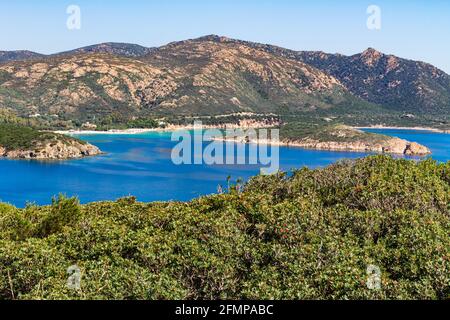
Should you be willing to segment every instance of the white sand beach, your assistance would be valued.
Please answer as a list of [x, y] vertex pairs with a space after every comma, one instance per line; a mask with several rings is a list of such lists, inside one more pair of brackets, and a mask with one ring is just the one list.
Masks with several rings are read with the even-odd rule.
[[352, 128], [359, 129], [389, 129], [408, 130], [427, 131], [450, 134], [450, 130], [446, 130], [434, 128], [426, 127], [402, 127], [392, 126], [376, 125], [372, 125], [374, 126], [358, 127], [354, 127]]

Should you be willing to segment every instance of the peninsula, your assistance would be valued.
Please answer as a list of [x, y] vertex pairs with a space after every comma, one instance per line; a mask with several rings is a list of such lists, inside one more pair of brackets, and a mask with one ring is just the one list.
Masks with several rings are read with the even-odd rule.
[[23, 126], [11, 124], [0, 124], [0, 158], [23, 159], [52, 160], [73, 159], [102, 154], [99, 148], [88, 143], [72, 137], [51, 132], [41, 131]]
[[[417, 143], [394, 137], [378, 134], [365, 132], [345, 125], [313, 126], [304, 124], [294, 123], [281, 126], [279, 142], [266, 139], [251, 138], [247, 136], [243, 136], [232, 138], [237, 142], [265, 144], [277, 144], [285, 146], [299, 147], [309, 149], [337, 151], [358, 152], [372, 152], [390, 154], [400, 154], [412, 156], [423, 156], [431, 154], [431, 150], [425, 146]], [[229, 137], [224, 140], [229, 140]]]

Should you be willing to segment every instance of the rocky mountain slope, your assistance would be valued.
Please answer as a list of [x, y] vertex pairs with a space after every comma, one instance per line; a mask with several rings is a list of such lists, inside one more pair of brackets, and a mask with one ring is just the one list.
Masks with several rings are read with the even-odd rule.
[[[342, 85], [337, 79], [315, 68], [300, 62], [276, 56], [266, 52], [246, 46], [225, 44], [208, 41], [194, 41], [173, 42], [140, 59], [148, 64], [170, 72], [176, 84], [168, 98], [161, 102], [157, 101], [153, 107], [159, 107], [168, 110], [175, 108], [180, 112], [189, 113], [264, 112], [273, 112], [280, 109], [309, 111], [332, 108], [344, 103], [352, 103], [355, 99]], [[150, 92], [143, 92], [143, 97], [147, 97]]]
[[360, 54], [349, 56], [338, 54], [332, 54], [316, 51], [295, 51], [271, 45], [238, 40], [211, 35], [195, 39], [195, 41], [211, 41], [239, 45], [243, 45], [268, 52], [275, 55], [304, 62], [321, 70], [337, 78], [350, 92], [367, 101], [385, 106], [391, 110], [419, 114], [450, 114], [450, 76], [441, 70], [427, 63], [423, 62], [404, 59], [395, 56], [382, 53], [370, 47]]
[[368, 101], [386, 106], [394, 110], [417, 114], [426, 113], [440, 114], [450, 112], [450, 76], [429, 64], [422, 62], [403, 59], [392, 55], [384, 54], [370, 47], [363, 52], [352, 56], [330, 55], [314, 52], [302, 52], [301, 60], [318, 68], [338, 78], [354, 94]]
[[104, 54], [83, 54], [57, 57], [35, 61], [18, 62], [0, 65], [0, 105], [15, 110], [21, 114], [30, 115], [43, 115], [43, 114], [82, 120], [97, 117], [101, 118], [113, 115], [128, 117], [139, 112], [142, 102], [139, 96], [139, 92], [147, 88], [157, 95], [162, 91], [154, 81], [164, 73], [159, 69], [135, 60]]
[[342, 115], [354, 119], [364, 116], [366, 125], [375, 114], [399, 118], [403, 114], [410, 117], [435, 115], [445, 122], [450, 112], [450, 76], [428, 64], [403, 59], [371, 49], [354, 56], [333, 55], [320, 52], [299, 52], [274, 46], [237, 40], [216, 36], [207, 36], [201, 38], [172, 43], [159, 48], [147, 48], [136, 45], [116, 43], [106, 43], [82, 48], [50, 56], [46, 56], [30, 53], [2, 53], [4, 63], [0, 63], [0, 107], [10, 109], [22, 116], [42, 115], [80, 121], [95, 121], [112, 118], [119, 121], [151, 114], [180, 115], [208, 115], [244, 112], [290, 114], [299, 112], [319, 115], [323, 118], [336, 115]]
[[282, 110], [314, 112], [319, 109], [325, 110], [352, 105], [369, 105], [362, 100], [353, 96], [337, 79], [305, 63], [281, 57], [243, 45], [225, 44], [208, 41], [186, 41], [170, 44], [144, 56], [137, 60], [109, 54], [99, 53], [63, 55], [32, 61], [19, 61], [0, 65], [0, 104], [27, 116], [44, 114], [73, 119], [89, 120], [95, 118], [140, 116], [152, 113], [175, 114], [219, 114], [239, 112], [275, 112]]

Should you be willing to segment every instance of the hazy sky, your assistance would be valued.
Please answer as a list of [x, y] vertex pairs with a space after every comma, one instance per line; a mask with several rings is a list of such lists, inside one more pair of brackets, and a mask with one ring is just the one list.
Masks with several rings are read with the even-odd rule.
[[[147, 46], [157, 46], [173, 41], [197, 37], [208, 34], [216, 34], [240, 39], [273, 44], [297, 50], [320, 50], [333, 53], [354, 54], [370, 47], [402, 57], [426, 61], [450, 73], [450, 0], [339, 0], [317, 0], [313, 1], [291, 0], [153, 0], [38, 0], [0, 0], [0, 50], [26, 49], [43, 53], [53, 53], [91, 44], [110, 41], [135, 43]], [[81, 30], [69, 30], [65, 24], [69, 16], [66, 12], [68, 5], [78, 5], [81, 10]], [[369, 16], [366, 11], [370, 5], [377, 5], [381, 10], [381, 30], [369, 30], [366, 23]]]

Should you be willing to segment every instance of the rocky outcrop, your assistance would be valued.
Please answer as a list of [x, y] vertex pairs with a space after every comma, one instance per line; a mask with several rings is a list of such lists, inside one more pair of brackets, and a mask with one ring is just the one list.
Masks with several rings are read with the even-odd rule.
[[428, 148], [424, 146], [414, 142], [413, 142], [408, 145], [407, 146], [404, 153], [407, 155], [417, 155], [430, 154], [431, 152]]
[[383, 142], [379, 142], [375, 143], [363, 141], [344, 142], [340, 141], [317, 141], [313, 140], [283, 141], [283, 144], [287, 145], [320, 150], [345, 151], [360, 152], [374, 152], [392, 154], [401, 154], [413, 156], [422, 156], [430, 154], [432, 152], [426, 147], [417, 143], [397, 138], [393, 138]]
[[309, 148], [324, 150], [337, 150], [361, 152], [372, 152], [394, 154], [414, 155], [421, 156], [432, 153], [428, 148], [415, 142], [411, 142], [398, 138], [379, 134], [369, 133], [344, 125], [335, 125], [319, 129], [315, 133], [300, 139], [296, 139], [285, 141], [288, 145], [294, 145]]
[[102, 154], [99, 148], [88, 143], [84, 143], [74, 139], [72, 140], [60, 141], [53, 141], [45, 143], [40, 143], [34, 147], [29, 149], [9, 150], [9, 151], [0, 146], [0, 157], [4, 157], [14, 159], [25, 159], [48, 160], [54, 160], [73, 159]]

